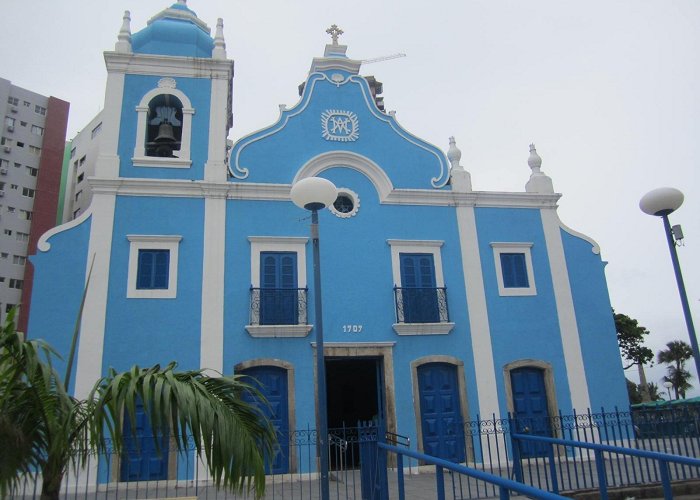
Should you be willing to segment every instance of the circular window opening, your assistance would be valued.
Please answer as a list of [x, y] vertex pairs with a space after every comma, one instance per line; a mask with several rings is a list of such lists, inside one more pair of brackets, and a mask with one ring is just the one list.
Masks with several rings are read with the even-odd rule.
[[359, 199], [356, 193], [350, 190], [343, 188], [338, 188], [338, 195], [333, 205], [328, 209], [337, 216], [343, 218], [348, 218], [353, 216], [356, 214], [359, 207]]

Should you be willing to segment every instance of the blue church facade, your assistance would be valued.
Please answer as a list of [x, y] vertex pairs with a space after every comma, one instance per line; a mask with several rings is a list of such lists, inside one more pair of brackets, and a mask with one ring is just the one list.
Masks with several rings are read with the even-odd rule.
[[[102, 135], [90, 209], [77, 219], [45, 234], [32, 261], [36, 270], [28, 335], [45, 338], [66, 354], [85, 282], [90, 275], [72, 391], [81, 398], [110, 367], [120, 370], [176, 360], [182, 369], [208, 368], [225, 374], [247, 373], [262, 381], [276, 426], [282, 431], [316, 426], [315, 329], [308, 213], [292, 204], [289, 190], [296, 181], [315, 175], [331, 180], [340, 190], [335, 204], [320, 213], [325, 348], [330, 426], [354, 425], [357, 420], [384, 419], [388, 429], [410, 437], [419, 450], [458, 461], [477, 460], [460, 431], [460, 422], [510, 413], [530, 417], [627, 405], [627, 395], [601, 257], [596, 242], [564, 226], [556, 215], [558, 198], [533, 145], [528, 162], [532, 172], [524, 192], [474, 192], [453, 139], [447, 153], [408, 132], [381, 106], [381, 83], [360, 75], [361, 63], [348, 57], [335, 29], [322, 57], [314, 58], [298, 104], [281, 110], [278, 122], [226, 145], [231, 119], [232, 60], [227, 59], [221, 20], [213, 33], [182, 0], [155, 16], [144, 29], [132, 35], [127, 12], [114, 51], [105, 52], [108, 75]], [[288, 456], [273, 466], [283, 472], [300, 467]]]

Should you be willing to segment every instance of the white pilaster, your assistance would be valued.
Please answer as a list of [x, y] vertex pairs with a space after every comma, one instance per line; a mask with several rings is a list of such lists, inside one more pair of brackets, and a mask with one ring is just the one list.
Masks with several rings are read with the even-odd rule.
[[224, 374], [225, 370], [223, 364], [224, 298], [225, 240], [226, 204], [225, 195], [219, 194], [215, 197], [208, 195], [205, 199], [204, 241], [203, 256], [202, 301], [200, 352], [200, 368], [208, 368]]
[[112, 194], [94, 193], [92, 201], [92, 215], [86, 274], [89, 270], [94, 255], [94, 261], [81, 322], [80, 338], [77, 356], [75, 395], [77, 399], [85, 399], [95, 383], [102, 375], [102, 368], [106, 314], [114, 214], [116, 196]]
[[485, 418], [493, 413], [500, 415], [491, 338], [481, 262], [476, 225], [474, 207], [458, 206], [456, 210], [461, 249], [462, 264], [466, 291], [473, 352], [479, 404], [479, 413]]
[[98, 177], [115, 178], [119, 176], [119, 167], [118, 144], [125, 77], [125, 73], [109, 71], [108, 75], [106, 89], [102, 123], [102, 130], [100, 142], [100, 147], [95, 169], [95, 175]]
[[211, 93], [210, 118], [208, 140], [208, 155], [204, 170], [204, 179], [207, 181], [218, 182], [227, 182], [226, 153], [226, 140], [228, 132], [228, 100], [230, 79], [221, 77], [213, 77], [211, 81], [212, 88]]
[[583, 412], [590, 407], [590, 401], [583, 359], [572, 294], [561, 236], [560, 222], [555, 208], [540, 209], [552, 277], [553, 287], [567, 372], [568, 384], [570, 391], [573, 408], [579, 412]]

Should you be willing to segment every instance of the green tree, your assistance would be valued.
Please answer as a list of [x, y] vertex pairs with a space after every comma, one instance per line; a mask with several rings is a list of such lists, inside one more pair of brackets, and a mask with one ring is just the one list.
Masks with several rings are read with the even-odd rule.
[[613, 309], [613, 313], [617, 335], [618, 344], [623, 357], [628, 363], [624, 368], [626, 370], [636, 365], [638, 369], [640, 381], [642, 402], [652, 401], [648, 391], [649, 386], [646, 380], [644, 369], [644, 365], [654, 359], [654, 354], [652, 350], [643, 345], [645, 338], [650, 332], [644, 327], [638, 324], [637, 320], [633, 319], [626, 315], [615, 313]]
[[672, 382], [676, 398], [674, 399], [685, 398], [686, 391], [693, 386], [688, 382], [692, 376], [685, 368], [685, 362], [693, 356], [692, 349], [686, 342], [679, 340], [671, 341], [666, 344], [666, 349], [658, 352], [657, 357], [658, 362], [667, 364], [667, 375], [663, 377], [664, 381]]
[[16, 330], [14, 319], [15, 312], [11, 310], [0, 332], [0, 441], [4, 450], [0, 455], [0, 497], [6, 497], [13, 487], [17, 486], [23, 474], [40, 473], [42, 477], [41, 498], [48, 500], [58, 499], [62, 478], [69, 467], [84, 466], [90, 454], [107, 451], [107, 439], [111, 438], [114, 451], [119, 454], [124, 445], [122, 432], [124, 415], [135, 416], [136, 401], [140, 399], [156, 436], [172, 433], [179, 451], [188, 449], [188, 432], [193, 438], [198, 456], [209, 465], [215, 485], [240, 492], [251, 489], [257, 498], [263, 495], [265, 482], [264, 455], [271, 456], [276, 439], [274, 428], [256, 405], [245, 402], [242, 395], [247, 391], [260, 398], [258, 391], [239, 376], [208, 376], [202, 371], [176, 371], [176, 363], [164, 367], [134, 368], [124, 373], [111, 372], [96, 383], [90, 397], [81, 401], [69, 395], [65, 389], [68, 376], [63, 382], [50, 363], [56, 352], [42, 340], [25, 340]]

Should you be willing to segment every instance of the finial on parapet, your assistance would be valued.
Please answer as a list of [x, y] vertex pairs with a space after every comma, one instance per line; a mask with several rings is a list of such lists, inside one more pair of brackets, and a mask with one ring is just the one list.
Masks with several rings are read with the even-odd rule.
[[131, 53], [132, 50], [131, 45], [130, 13], [127, 9], [124, 13], [122, 25], [118, 35], [118, 40], [115, 45], [115, 51], [123, 53]]
[[345, 32], [336, 25], [337, 24], [332, 24], [331, 27], [326, 30], [326, 31], [330, 36], [331, 34], [332, 41], [332, 45], [334, 46], [338, 46], [338, 37], [344, 33]]
[[472, 191], [471, 178], [470, 174], [460, 164], [462, 154], [461, 150], [457, 147], [455, 138], [453, 136], [449, 138], [449, 147], [447, 156], [451, 166], [450, 169], [450, 183], [454, 192], [468, 192]]
[[187, 0], [178, 0], [177, 4], [185, 5], [186, 7], [187, 3]]
[[215, 35], [214, 42], [214, 48], [212, 52], [212, 59], [226, 59], [226, 46], [224, 38], [223, 29], [223, 18], [218, 18], [217, 22]]
[[532, 171], [530, 178], [526, 184], [526, 192], [541, 193], [554, 193], [553, 184], [551, 178], [544, 174], [541, 170], [542, 159], [537, 152], [534, 143], [529, 144], [529, 150], [530, 154], [528, 158], [528, 164]]

